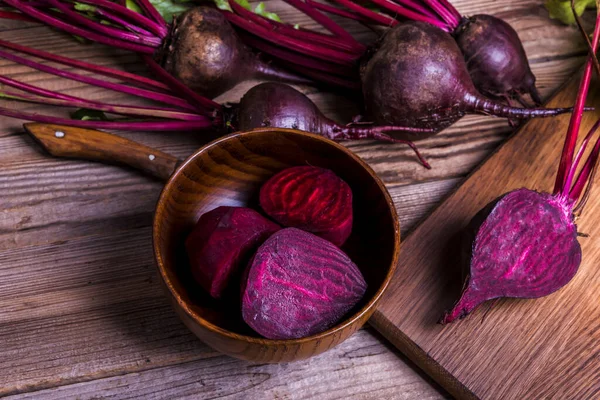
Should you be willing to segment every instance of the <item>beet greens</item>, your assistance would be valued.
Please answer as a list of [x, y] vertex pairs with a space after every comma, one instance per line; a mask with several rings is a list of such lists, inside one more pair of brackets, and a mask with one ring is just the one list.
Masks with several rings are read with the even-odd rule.
[[470, 251], [470, 269], [461, 297], [452, 309], [443, 316], [441, 322], [448, 323], [464, 317], [485, 301], [501, 297], [536, 298], [553, 293], [568, 283], [576, 273], [581, 261], [581, 248], [578, 242], [575, 215], [581, 213], [592, 185], [591, 181], [600, 155], [600, 137], [597, 141], [577, 174], [584, 153], [600, 124], [600, 120], [595, 124], [584, 139], [578, 152], [574, 152], [582, 118], [583, 108], [589, 88], [592, 73], [594, 53], [600, 36], [600, 15], [596, 24], [592, 44], [592, 53], [588, 59], [580, 85], [574, 112], [570, 121], [552, 194], [540, 192], [525, 188], [512, 191], [495, 200], [477, 214], [464, 233], [472, 239], [466, 244]]

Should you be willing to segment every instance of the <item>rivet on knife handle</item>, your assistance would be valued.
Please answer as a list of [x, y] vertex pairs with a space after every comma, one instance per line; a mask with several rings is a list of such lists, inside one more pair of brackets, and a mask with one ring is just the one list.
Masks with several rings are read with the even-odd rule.
[[96, 130], [49, 124], [33, 123], [28, 123], [23, 125], [26, 132], [30, 134], [38, 143], [52, 155], [58, 157], [74, 158], [97, 161], [114, 164], [124, 164], [164, 180], [168, 179], [180, 161], [175, 157], [144, 145], [112, 134]]

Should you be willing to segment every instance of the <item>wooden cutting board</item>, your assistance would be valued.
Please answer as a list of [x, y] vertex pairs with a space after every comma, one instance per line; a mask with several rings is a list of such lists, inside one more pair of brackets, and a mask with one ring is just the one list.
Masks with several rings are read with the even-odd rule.
[[[564, 139], [569, 121], [569, 114], [556, 118], [532, 120], [526, 124], [484, 163], [422, 223], [403, 241], [400, 264], [390, 287], [370, 323], [398, 348], [458, 399], [600, 399], [600, 179], [597, 174], [596, 184], [582, 216], [578, 221], [578, 231], [590, 236], [579, 238], [583, 253], [583, 260], [578, 273], [568, 285], [552, 295], [536, 300], [502, 299], [490, 308], [485, 304], [465, 319], [446, 326], [436, 323], [444, 311], [452, 306], [458, 297], [462, 284], [461, 274], [452, 252], [454, 247], [451, 238], [483, 207], [501, 194], [523, 186], [543, 191], [552, 190]], [[566, 107], [574, 103], [579, 82], [579, 77], [565, 85], [547, 106]], [[600, 91], [595, 81], [586, 103], [600, 110]], [[585, 113], [580, 136], [587, 131], [600, 115], [599, 111]]]

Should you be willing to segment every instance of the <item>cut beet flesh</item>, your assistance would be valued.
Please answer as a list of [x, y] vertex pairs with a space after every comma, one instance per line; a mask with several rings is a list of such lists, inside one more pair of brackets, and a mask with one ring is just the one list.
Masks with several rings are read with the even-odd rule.
[[526, 189], [519, 189], [506, 194], [485, 210], [485, 215], [479, 215], [475, 218], [483, 222], [474, 224], [470, 228], [475, 229], [470, 262], [469, 276], [460, 299], [453, 309], [444, 315], [441, 322], [448, 323], [465, 316], [482, 303], [491, 299], [503, 297], [526, 298], [537, 298], [553, 293], [570, 281], [577, 271], [581, 261], [581, 249], [577, 239], [577, 228], [573, 219], [571, 207], [559, 197]]
[[186, 240], [185, 245], [195, 280], [214, 298], [219, 298], [232, 278], [240, 270], [239, 265], [247, 260], [255, 249], [271, 235], [281, 229], [278, 225], [270, 221], [252, 209], [247, 208], [222, 206], [203, 214]]
[[329, 241], [338, 246], [342, 245], [350, 235], [352, 228], [352, 193], [349, 185], [331, 171], [327, 169], [310, 166], [296, 166], [281, 171], [266, 182], [262, 187], [260, 193], [260, 205], [268, 215], [284, 226], [298, 228], [315, 234]]
[[245, 322], [260, 335], [272, 339], [288, 339], [304, 337], [319, 333], [333, 326], [360, 301], [366, 290], [367, 285], [359, 269], [346, 254], [329, 242], [312, 234], [293, 228], [285, 228], [274, 234], [258, 249], [246, 271], [247, 279], [243, 279], [242, 296], [242, 315]]

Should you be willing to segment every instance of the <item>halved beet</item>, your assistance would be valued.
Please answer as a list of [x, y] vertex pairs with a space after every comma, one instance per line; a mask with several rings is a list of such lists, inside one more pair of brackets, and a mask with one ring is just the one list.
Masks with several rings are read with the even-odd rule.
[[280, 229], [278, 225], [270, 221], [255, 211], [248, 208], [221, 206], [202, 215], [186, 240], [185, 245], [195, 280], [214, 298], [219, 298], [232, 278], [239, 270], [240, 263], [245, 261], [262, 242]]
[[473, 230], [472, 253], [470, 259], [470, 270], [463, 293], [454, 308], [444, 315], [441, 322], [448, 323], [464, 317], [485, 301], [502, 297], [525, 298], [536, 298], [545, 296], [558, 290], [571, 280], [580, 265], [582, 253], [577, 238], [577, 228], [574, 222], [571, 206], [562, 197], [520, 188], [505, 195], [482, 210], [467, 229]]
[[330, 170], [312, 166], [296, 166], [281, 171], [266, 182], [260, 190], [260, 205], [268, 215], [284, 226], [289, 227], [295, 227], [315, 234], [340, 247], [351, 234], [353, 217], [352, 210], [352, 192], [348, 184]]
[[367, 285], [359, 269], [344, 252], [329, 242], [312, 234], [293, 228], [286, 228], [272, 235], [257, 251], [248, 267], [242, 289], [242, 315], [245, 322], [260, 335], [272, 339], [288, 339], [306, 337], [323, 331], [333, 326], [360, 301], [366, 291]]

